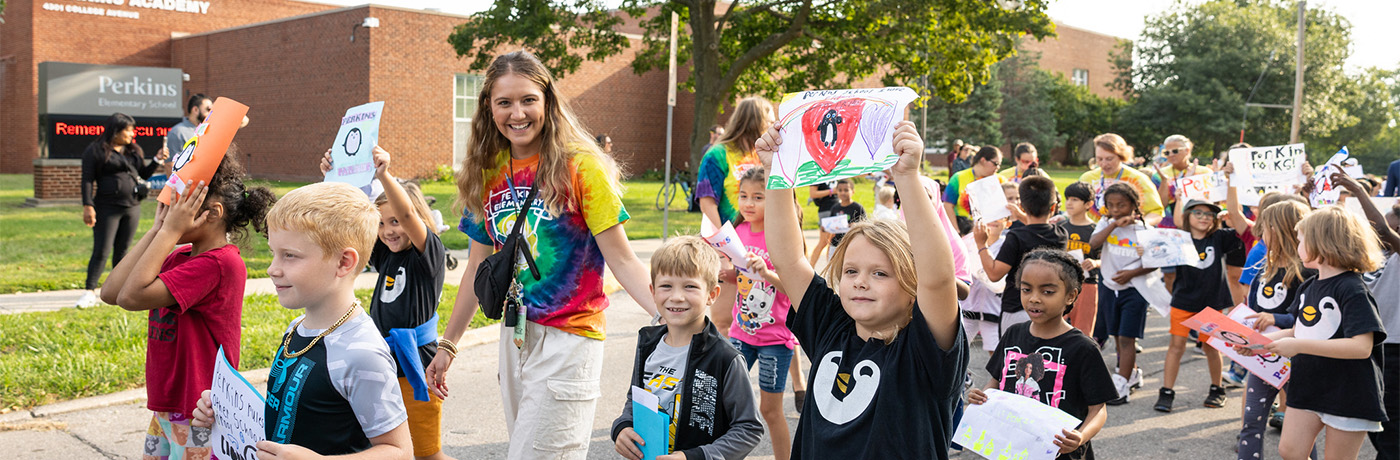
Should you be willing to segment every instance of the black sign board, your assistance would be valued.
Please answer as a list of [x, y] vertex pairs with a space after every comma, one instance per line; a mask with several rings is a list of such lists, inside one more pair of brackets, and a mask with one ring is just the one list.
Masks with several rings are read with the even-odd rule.
[[[49, 114], [40, 116], [40, 150], [43, 157], [54, 159], [80, 159], [84, 150], [103, 133], [106, 116], [60, 115]], [[135, 141], [142, 149], [147, 158], [153, 158], [162, 147], [164, 139], [170, 128], [179, 123], [180, 118], [157, 118], [137, 117], [135, 129], [136, 133]]]

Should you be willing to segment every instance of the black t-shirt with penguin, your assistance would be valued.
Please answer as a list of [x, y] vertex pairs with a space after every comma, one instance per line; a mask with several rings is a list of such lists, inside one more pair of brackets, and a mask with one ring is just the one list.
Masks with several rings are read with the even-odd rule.
[[1326, 414], [1376, 421], [1387, 420], [1381, 404], [1380, 344], [1386, 336], [1373, 298], [1365, 286], [1360, 273], [1344, 272], [1329, 278], [1308, 280], [1301, 286], [1296, 323], [1293, 330], [1295, 338], [1307, 340], [1326, 340], [1348, 338], [1372, 332], [1375, 345], [1368, 359], [1336, 359], [1307, 354], [1296, 354], [1291, 360], [1293, 372], [1287, 387], [1289, 408], [1298, 408]]

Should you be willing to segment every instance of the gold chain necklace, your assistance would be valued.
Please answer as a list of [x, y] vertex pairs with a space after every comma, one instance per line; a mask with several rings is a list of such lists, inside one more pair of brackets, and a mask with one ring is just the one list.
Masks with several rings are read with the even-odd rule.
[[282, 346], [282, 357], [286, 359], [296, 358], [304, 354], [312, 348], [323, 338], [335, 330], [345, 322], [352, 314], [357, 309], [361, 309], [361, 302], [356, 298], [351, 306], [341, 318], [329, 328], [314, 337], [306, 347], [295, 353], [289, 353], [287, 348], [293, 335], [298, 327], [305, 319], [304, 317], [293, 325], [292, 329], [287, 335]]

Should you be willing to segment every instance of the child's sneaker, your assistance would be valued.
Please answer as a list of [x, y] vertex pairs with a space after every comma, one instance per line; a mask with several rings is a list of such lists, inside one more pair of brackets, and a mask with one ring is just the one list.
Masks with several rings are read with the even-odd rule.
[[1128, 379], [1128, 383], [1131, 390], [1134, 390], [1142, 388], [1142, 373], [1141, 369], [1135, 367], [1132, 371]]
[[1269, 426], [1280, 429], [1283, 427], [1285, 412], [1281, 410], [1275, 410], [1271, 415], [1268, 422]]
[[1157, 411], [1171, 413], [1174, 400], [1175, 393], [1173, 389], [1164, 388], [1159, 389], [1159, 397], [1153, 408]]
[[1244, 367], [1232, 362], [1231, 365], [1223, 375], [1224, 388], [1240, 388], [1244, 386], [1247, 376], [1247, 371]]
[[98, 296], [93, 291], [89, 290], [84, 292], [82, 296], [77, 301], [75, 305], [76, 308], [89, 308], [97, 306], [100, 302]]
[[1119, 396], [1117, 399], [1107, 402], [1108, 405], [1120, 405], [1127, 404], [1130, 391], [1130, 386], [1127, 379], [1118, 374], [1112, 374], [1111, 376], [1118, 394]]
[[802, 413], [803, 409], [805, 403], [806, 391], [802, 391], [794, 390], [794, 402], [796, 410], [799, 415]]
[[1226, 401], [1226, 389], [1216, 385], [1211, 385], [1208, 396], [1204, 402], [1204, 406], [1208, 408], [1219, 408], [1223, 407]]

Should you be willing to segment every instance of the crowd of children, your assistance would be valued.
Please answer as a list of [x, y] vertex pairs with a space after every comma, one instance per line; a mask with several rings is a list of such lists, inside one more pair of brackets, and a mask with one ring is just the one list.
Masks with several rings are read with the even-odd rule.
[[[544, 274], [514, 282], [509, 297], [524, 318], [518, 327], [501, 329], [501, 392], [511, 436], [509, 458], [583, 458], [598, 392], [632, 388], [599, 388], [603, 341], [601, 269], [605, 262], [654, 322], [639, 331], [630, 385], [651, 393], [670, 422], [661, 459], [744, 458], [768, 434], [775, 458], [948, 458], [965, 404], [985, 404], [992, 389], [1036, 400], [1081, 420], [1052, 440], [1062, 459], [1094, 458], [1093, 439], [1110, 421], [1107, 406], [1125, 404], [1144, 379], [1137, 348], [1153, 306], [1164, 310], [1171, 335], [1154, 410], [1172, 412], [1182, 357], [1193, 339], [1186, 320], [1208, 308], [1226, 312], [1241, 302], [1255, 312], [1253, 326], [1274, 340], [1262, 349], [1233, 348], [1243, 356], [1265, 353], [1292, 359], [1292, 378], [1282, 391], [1254, 375], [1247, 376], [1237, 456], [1258, 459], [1275, 398], [1288, 408], [1278, 451], [1286, 459], [1317, 457], [1313, 439], [1326, 430], [1325, 458], [1355, 458], [1368, 433], [1381, 458], [1396, 457], [1396, 341], [1386, 331], [1400, 326], [1400, 269], [1388, 266], [1400, 258], [1397, 209], [1378, 210], [1361, 184], [1340, 173], [1330, 179], [1363, 205], [1364, 219], [1335, 206], [1312, 210], [1296, 195], [1267, 195], [1247, 214], [1232, 187], [1225, 205], [1189, 199], [1174, 187], [1147, 188], [1124, 178], [1120, 137], [1102, 143], [1098, 185], [1078, 181], [1061, 192], [1039, 168], [1033, 146], [1019, 146], [1002, 190], [1011, 218], [976, 223], [962, 183], [946, 194], [919, 170], [925, 145], [911, 122], [898, 122], [890, 140], [899, 160], [877, 181], [873, 213], [855, 201], [849, 178], [812, 187], [822, 231], [814, 249], [802, 236], [802, 207], [792, 189], [766, 189], [767, 172], [782, 140], [766, 101], [746, 98], [701, 168], [700, 201], [705, 218], [732, 224], [749, 257], [728, 262], [696, 235], [671, 238], [643, 266], [626, 244], [625, 220], [611, 158], [586, 141], [571, 113], [559, 105], [549, 76], [527, 52], [499, 57], [482, 91], [496, 107], [482, 105], [477, 132], [489, 144], [469, 161], [484, 174], [458, 181], [464, 196], [495, 200], [467, 204], [461, 228], [474, 239], [456, 310], [442, 338], [436, 312], [444, 282], [445, 251], [420, 190], [390, 174], [391, 154], [376, 146], [372, 158], [384, 192], [374, 201], [349, 184], [321, 183], [295, 189], [278, 201], [266, 188], [245, 188], [236, 155], [228, 155], [208, 184], [195, 184], [159, 210], [154, 225], [103, 285], [102, 300], [149, 314], [147, 458], [208, 458], [213, 418], [210, 376], [220, 346], [237, 367], [245, 270], [235, 244], [250, 228], [265, 233], [274, 257], [268, 271], [282, 306], [305, 311], [287, 327], [275, 354], [266, 387], [266, 440], [257, 444], [260, 459], [360, 454], [365, 458], [447, 458], [441, 447], [445, 373], [458, 353], [455, 342], [478, 307], [468, 279], [520, 221], [531, 227], [530, 251], [535, 251]], [[1172, 203], [1170, 225], [1189, 232], [1199, 259], [1172, 268], [1170, 288], [1159, 269], [1145, 265], [1139, 233], [1155, 226], [1161, 202]], [[629, 396], [609, 432], [618, 455], [638, 460], [646, 446]], [[1209, 383], [1203, 406], [1223, 408], [1228, 397], [1221, 353], [1205, 346]], [[1242, 298], [1234, 297], [1226, 255], [1258, 251]], [[995, 173], [1001, 150], [982, 146], [962, 182]], [[354, 296], [354, 279], [368, 264], [379, 274], [367, 311]], [[988, 374], [968, 371], [970, 341], [980, 337]], [[782, 398], [791, 380], [800, 417], [791, 436]], [[1100, 353], [1112, 339], [1114, 366]], [[813, 366], [803, 375], [799, 351]], [[328, 151], [320, 169], [332, 168]]]

